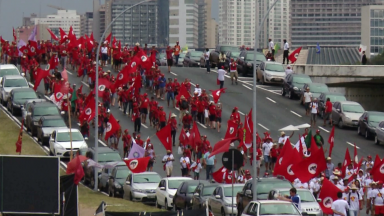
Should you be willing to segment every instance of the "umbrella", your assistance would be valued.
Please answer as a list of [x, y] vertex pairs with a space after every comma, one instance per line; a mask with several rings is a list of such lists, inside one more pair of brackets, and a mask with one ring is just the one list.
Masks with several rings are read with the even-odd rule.
[[295, 127], [299, 129], [304, 128], [308, 128], [312, 126], [310, 125], [306, 123], [307, 124], [303, 124], [295, 126]]
[[287, 126], [283, 128], [282, 128], [278, 131], [298, 131], [299, 129], [292, 125], [288, 125], [290, 126]]
[[81, 163], [88, 159], [88, 158], [82, 155], [79, 155], [77, 156], [70, 161], [67, 165], [66, 174], [68, 174], [75, 173], [75, 172], [77, 168], [77, 159], [78, 161], [77, 157], [79, 157]]

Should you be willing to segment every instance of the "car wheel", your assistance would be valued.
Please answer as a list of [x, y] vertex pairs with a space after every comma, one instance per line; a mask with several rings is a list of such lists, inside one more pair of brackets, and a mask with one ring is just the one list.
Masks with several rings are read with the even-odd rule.
[[375, 135], [375, 144], [379, 145], [380, 144], [380, 140], [379, 142], [377, 135]]
[[370, 134], [368, 130], [366, 129], [365, 133], [365, 137], [366, 139], [370, 139]]
[[37, 132], [36, 131], [32, 129], [31, 132], [31, 133], [33, 137], [37, 136]]
[[132, 201], [133, 201], [133, 196], [131, 192], [130, 191], [129, 200]]
[[361, 135], [361, 131], [360, 126], [358, 126], [357, 131], [358, 135]]
[[221, 215], [223, 216], [226, 216], [224, 209], [222, 207], [221, 211]]
[[94, 188], [95, 182], [94, 177], [91, 177], [90, 183], [90, 187], [93, 188]]
[[165, 199], [164, 203], [164, 207], [167, 211], [168, 210], [170, 209], [167, 202], [167, 199]]
[[288, 91], [288, 97], [291, 99], [293, 99], [293, 96], [292, 91]]
[[107, 193], [109, 197], [113, 197], [113, 194], [108, 185], [107, 192]]
[[263, 75], [260, 81], [260, 83], [261, 85], [265, 85], [265, 82], [264, 77]]
[[338, 126], [340, 129], [344, 127], [342, 119], [340, 119], [338, 123]]
[[158, 201], [156, 197], [155, 203], [155, 207], [159, 209], [161, 209], [161, 207], [158, 203]]
[[286, 95], [286, 93], [283, 87], [282, 87], [281, 91], [281, 95], [284, 96]]
[[12, 104], [10, 110], [12, 115], [15, 116], [15, 113], [13, 105]]

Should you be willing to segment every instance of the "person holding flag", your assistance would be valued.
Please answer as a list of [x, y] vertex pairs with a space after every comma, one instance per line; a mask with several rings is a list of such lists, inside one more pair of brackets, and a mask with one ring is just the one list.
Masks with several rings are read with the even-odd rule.
[[190, 168], [193, 170], [194, 174], [194, 180], [199, 180], [199, 173], [201, 169], [202, 171], [202, 166], [200, 162], [200, 159], [197, 159], [197, 160], [193, 162]]

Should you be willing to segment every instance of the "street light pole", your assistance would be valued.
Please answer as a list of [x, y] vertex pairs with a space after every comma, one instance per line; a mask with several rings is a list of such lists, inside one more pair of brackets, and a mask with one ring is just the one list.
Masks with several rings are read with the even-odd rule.
[[[253, 163], [255, 163], [256, 163], [257, 146], [256, 141], [256, 135], [255, 133], [257, 125], [256, 119], [257, 121], [256, 114], [256, 102], [257, 98], [256, 87], [256, 61], [257, 49], [259, 46], [258, 42], [260, 33], [265, 21], [269, 14], [271, 10], [274, 6], [279, 0], [275, 0], [264, 16], [260, 24], [256, 30], [255, 41], [254, 53], [253, 70], [253, 81], [254, 85], [253, 92], [253, 102], [254, 100], [253, 107], [253, 114], [252, 112], [253, 118], [253, 131], [254, 129], [253, 138]], [[253, 200], [257, 200], [257, 168], [256, 164], [254, 164], [253, 167], [254, 178], [253, 179]]]
[[[96, 72], [95, 78], [96, 76], [95, 83], [95, 87], [98, 88], [98, 83], [99, 79], [98, 78], [99, 58], [99, 54], [101, 45], [102, 45], [107, 31], [116, 20], [123, 14], [127, 11], [137, 6], [147, 2], [154, 1], [152, 0], [144, 0], [129, 7], [124, 10], [113, 19], [106, 28], [101, 37], [97, 48], [96, 59], [96, 67], [95, 74]], [[99, 101], [97, 93], [97, 91], [95, 91], [95, 102], [96, 100], [95, 109], [95, 149], [94, 160], [97, 164], [98, 160], [98, 110], [98, 105]], [[98, 174], [96, 166], [94, 169], [94, 190], [97, 191], [98, 189]]]

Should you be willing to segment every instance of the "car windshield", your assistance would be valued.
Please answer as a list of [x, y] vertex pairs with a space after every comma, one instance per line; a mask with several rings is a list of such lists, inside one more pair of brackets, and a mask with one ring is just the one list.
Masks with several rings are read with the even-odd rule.
[[[245, 56], [245, 61], [254, 61], [254, 53], [247, 53], [246, 58]], [[262, 54], [257, 53], [256, 57], [256, 61], [266, 61], [266, 59], [264, 55]]]
[[28, 84], [24, 78], [22, 79], [6, 79], [4, 86], [5, 87], [28, 87]]
[[204, 52], [200, 52], [196, 51], [195, 52], [191, 52], [191, 57], [201, 57], [203, 53]]
[[104, 163], [111, 162], [121, 161], [121, 157], [120, 157], [119, 153], [115, 152], [102, 152], [104, 153], [99, 153], [98, 156], [98, 162]]
[[166, 54], [165, 53], [161, 53], [158, 55], [160, 59], [161, 59], [165, 58]]
[[198, 185], [189, 185], [187, 189], [187, 193], [192, 194], [195, 190], [197, 186]]
[[179, 56], [179, 58], [184, 58], [186, 54], [184, 53], [180, 53]]
[[344, 97], [346, 96], [338, 95], [326, 95], [325, 99], [326, 98], [330, 98], [330, 101], [333, 103], [337, 101], [341, 102], [342, 101], [346, 101], [348, 100]]
[[[297, 193], [299, 195], [301, 202], [317, 202], [314, 198], [311, 192], [306, 190], [298, 190]], [[285, 190], [287, 191], [280, 191], [279, 194], [283, 196], [290, 196], [290, 194], [289, 190]]]
[[116, 179], [126, 179], [131, 172], [128, 168], [129, 167], [124, 167], [126, 168], [119, 168], [116, 173]]
[[[56, 141], [59, 142], [70, 142], [70, 133], [68, 132], [58, 132], [57, 135]], [[80, 132], [76, 131], [77, 132], [72, 132], [72, 141], [82, 141], [84, 140], [82, 134]]]
[[310, 92], [315, 93], [321, 93], [328, 92], [329, 90], [327, 86], [325, 85], [310, 85]]
[[238, 192], [242, 191], [243, 186], [234, 186], [233, 189], [234, 189], [234, 193], [232, 195], [232, 187], [224, 187], [224, 195], [225, 197], [229, 197], [236, 196]]
[[34, 116], [48, 116], [53, 115], [51, 116], [59, 115], [60, 115], [60, 114], [57, 107], [55, 106], [50, 106], [46, 107], [39, 107], [35, 108], [33, 112], [34, 114]]
[[43, 126], [44, 127], [66, 127], [66, 126], [65, 122], [61, 119], [46, 119], [45, 121], [44, 119]]
[[31, 91], [33, 92], [20, 92], [14, 93], [14, 98], [15, 100], [30, 99], [34, 99], [38, 98], [35, 92]]
[[353, 104], [346, 104], [342, 105], [342, 108], [343, 112], [359, 113], [363, 113], [364, 111], [363, 107], [361, 105], [355, 104], [351, 105]]
[[171, 189], [177, 189], [180, 185], [181, 183], [185, 181], [185, 179], [182, 179], [178, 180], [169, 180], [168, 183], [168, 188]]
[[203, 192], [202, 196], [203, 195], [204, 196], [208, 196], [212, 195], [212, 194], [215, 189], [215, 187], [204, 187]]
[[268, 64], [267, 62], [265, 70], [276, 72], [285, 72], [285, 71], [282, 65], [280, 64]]
[[384, 121], [384, 115], [370, 115], [369, 118], [369, 122], [375, 127], [377, 127], [380, 122], [383, 121]]
[[157, 174], [142, 174], [140, 175], [135, 175], [134, 178], [134, 183], [159, 183], [160, 181], [161, 180], [159, 175]]
[[237, 51], [239, 51], [239, 48], [234, 46], [221, 46], [220, 48], [220, 52]]
[[231, 52], [231, 58], [232, 58], [236, 61], [240, 54], [240, 52]]
[[260, 215], [301, 215], [291, 202], [287, 202], [289, 203], [262, 203], [260, 206], [259, 216]]
[[312, 83], [312, 80], [308, 77], [300, 77], [296, 76], [294, 77], [293, 78], [293, 83], [302, 84], [308, 83]]
[[0, 72], [0, 77], [2, 77], [6, 75], [20, 75], [19, 71], [17, 70], [19, 69], [14, 68], [10, 68], [8, 69], [1, 69]]
[[291, 188], [292, 186], [290, 182], [286, 181], [263, 181], [262, 183], [258, 183], [257, 186], [257, 191], [258, 195], [263, 194], [268, 194], [272, 189], [277, 188]]

